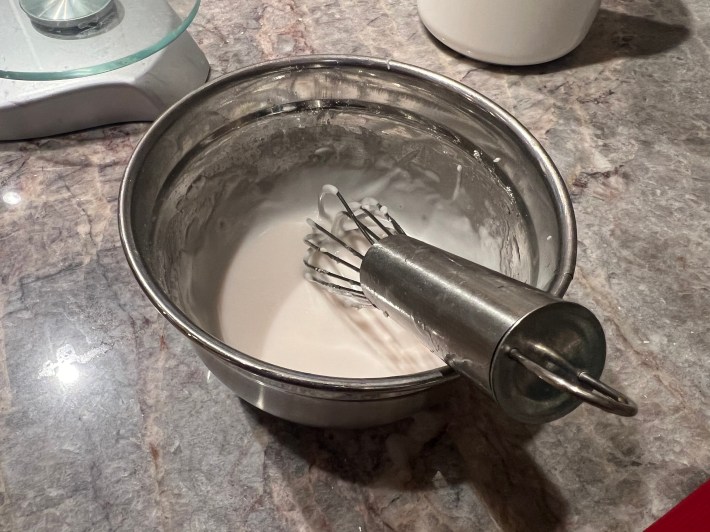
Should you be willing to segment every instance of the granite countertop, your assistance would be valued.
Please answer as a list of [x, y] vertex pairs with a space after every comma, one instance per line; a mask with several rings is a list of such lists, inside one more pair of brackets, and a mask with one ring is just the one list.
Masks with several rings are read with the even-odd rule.
[[414, 0], [363, 0], [319, 1], [205, 0], [190, 31], [211, 62], [214, 76], [258, 61], [297, 54], [336, 53], [389, 57], [433, 70], [473, 87], [514, 113], [546, 147], [568, 183], [578, 217], [579, 263], [569, 297], [587, 303], [602, 319], [610, 344], [605, 379], [629, 393], [641, 406], [636, 418], [618, 418], [585, 406], [551, 424], [535, 428], [509, 421], [486, 399], [467, 386], [442, 405], [387, 427], [353, 432], [303, 428], [271, 417], [245, 404], [207, 372], [186, 341], [148, 303], [126, 265], [116, 226], [116, 198], [123, 170], [147, 124], [119, 125], [34, 141], [0, 144], [0, 345], [0, 531], [9, 530], [515, 530], [639, 530], [653, 522], [710, 477], [710, 336], [707, 320], [710, 309], [710, 137], [710, 5], [704, 0], [606, 0], [588, 38], [570, 56], [543, 66], [517, 69], [485, 66], [445, 49], [431, 38], [418, 19]]

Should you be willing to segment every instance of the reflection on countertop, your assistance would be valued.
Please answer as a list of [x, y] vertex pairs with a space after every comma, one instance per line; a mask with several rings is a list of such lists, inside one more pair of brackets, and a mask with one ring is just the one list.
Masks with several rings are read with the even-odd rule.
[[428, 530], [638, 530], [654, 521], [710, 476], [710, 372], [708, 368], [710, 277], [706, 259], [710, 256], [710, 139], [708, 135], [710, 60], [704, 40], [710, 29], [704, 0], [606, 2], [589, 36], [575, 52], [550, 64], [518, 69], [486, 66], [461, 57], [435, 42], [418, 20], [415, 3], [384, 0], [327, 3], [206, 0], [190, 31], [213, 65], [213, 76], [262, 60], [295, 54], [334, 53], [391, 57], [440, 72], [473, 87], [507, 108], [537, 136], [565, 176], [574, 200], [579, 230], [578, 270], [568, 297], [586, 302], [603, 320], [610, 348], [604, 378], [640, 402], [637, 418], [616, 418], [583, 406], [564, 419], [542, 427], [524, 426], [508, 420], [480, 393], [460, 383], [448, 402], [388, 427], [352, 432], [310, 429], [275, 419], [243, 403], [207, 372], [185, 340], [152, 308], [129, 273], [117, 234], [116, 200], [122, 172], [146, 124], [121, 125], [36, 141], [0, 144], [0, 530]]

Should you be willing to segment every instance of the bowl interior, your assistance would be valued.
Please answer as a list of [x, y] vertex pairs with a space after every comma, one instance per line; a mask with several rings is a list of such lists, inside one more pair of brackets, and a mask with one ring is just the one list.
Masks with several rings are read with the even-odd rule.
[[[129, 168], [131, 237], [149, 280], [199, 331], [222, 340], [217, 307], [223, 275], [245, 236], [261, 224], [288, 211], [302, 219], [314, 211], [320, 189], [325, 182], [338, 186], [351, 200], [373, 195], [383, 202], [412, 235], [525, 282], [560, 294], [567, 285], [561, 277], [568, 263], [569, 227], [565, 226], [555, 182], [559, 178], [544, 154], [531, 149], [526, 133], [484, 98], [403, 66], [384, 62], [316, 60], [295, 65], [286, 63], [256, 68], [221, 79], [184, 100], [151, 129], [139, 148]], [[259, 354], [232, 344], [245, 355], [259, 358]]]

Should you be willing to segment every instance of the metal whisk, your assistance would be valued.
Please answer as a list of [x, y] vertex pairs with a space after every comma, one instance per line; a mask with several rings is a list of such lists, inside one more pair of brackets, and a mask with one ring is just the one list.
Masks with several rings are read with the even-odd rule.
[[[350, 297], [356, 298], [364, 305], [374, 305], [364, 294], [359, 280], [320, 267], [312, 263], [314, 256], [321, 255], [327, 258], [334, 263], [343, 266], [356, 274], [359, 279], [360, 267], [352, 262], [353, 258], [362, 263], [366, 254], [357, 250], [354, 243], [350, 243], [308, 217], [307, 222], [316, 232], [307, 236], [304, 240], [310, 251], [304, 262], [305, 266], [312, 271], [307, 274], [308, 279], [334, 292]], [[344, 219], [352, 221], [355, 225], [348, 232], [356, 231], [371, 245], [389, 236], [406, 234], [400, 225], [389, 214], [386, 208], [378, 202], [366, 203], [360, 202], [351, 207], [339, 191], [334, 187], [328, 185], [324, 186], [324, 194], [333, 194], [339, 199], [345, 210], [340, 213], [341, 217], [333, 224], [336, 229]], [[324, 247], [322, 242], [317, 243], [313, 240], [323, 236], [340, 246], [350, 254], [351, 260], [344, 259]], [[360, 219], [364, 217], [383, 233], [379, 236], [374, 230]], [[339, 281], [339, 283], [332, 282], [328, 279]], [[346, 240], [349, 236], [343, 235]]]
[[631, 399], [599, 380], [607, 356], [603, 329], [595, 316], [583, 306], [557, 298], [543, 291], [408, 236], [385, 207], [373, 199], [350, 204], [334, 186], [325, 185], [319, 204], [322, 213], [324, 196], [336, 196], [344, 210], [338, 212], [330, 229], [308, 218], [313, 231], [304, 240], [309, 249], [305, 260], [308, 279], [361, 305], [372, 305], [418, 336], [425, 345], [448, 365], [487, 392], [509, 415], [524, 422], [541, 423], [556, 419], [568, 413], [584, 401], [606, 411], [625, 416], [634, 416], [638, 408]]

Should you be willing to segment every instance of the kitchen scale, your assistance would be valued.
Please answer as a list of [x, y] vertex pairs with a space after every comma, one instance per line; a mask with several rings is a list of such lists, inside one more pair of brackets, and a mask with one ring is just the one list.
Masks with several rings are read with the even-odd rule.
[[48, 136], [112, 123], [153, 120], [170, 105], [206, 81], [210, 66], [203, 53], [185, 30], [193, 20], [199, 8], [199, 0], [0, 0], [0, 140], [15, 140]]

